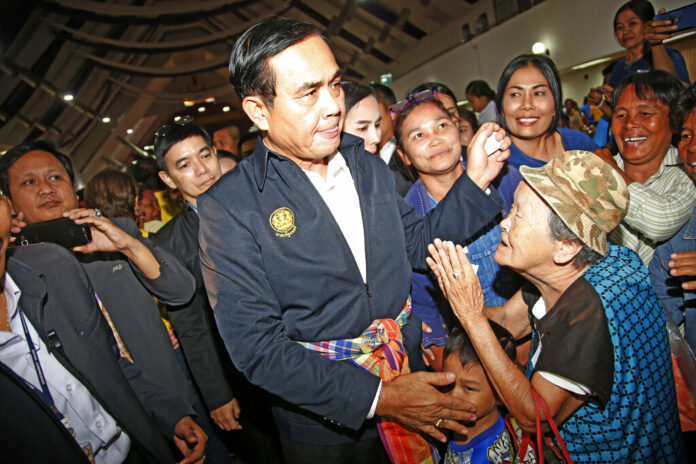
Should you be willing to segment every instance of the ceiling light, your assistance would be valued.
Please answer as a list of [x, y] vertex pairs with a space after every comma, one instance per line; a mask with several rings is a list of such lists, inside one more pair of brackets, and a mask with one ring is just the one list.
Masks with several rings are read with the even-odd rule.
[[126, 134], [131, 134], [135, 131], [134, 130], [129, 128], [126, 132], [128, 133]]
[[216, 101], [215, 97], [207, 97], [205, 101], [209, 103], [214, 103]]
[[207, 109], [203, 106], [202, 106], [198, 108], [198, 112], [205, 112], [206, 110]]
[[230, 111], [230, 107], [228, 106], [224, 106], [222, 109], [223, 112], [228, 112]]
[[73, 101], [74, 97], [72, 94], [68, 93], [67, 93], [63, 95], [63, 99], [67, 102]]
[[537, 42], [532, 45], [532, 52], [535, 54], [544, 54], [547, 50], [545, 45], [541, 42]]
[[174, 117], [174, 122], [177, 122], [181, 120], [181, 116], [178, 116]]
[[195, 102], [190, 100], [184, 100], [183, 102], [184, 106], [189, 107], [194, 106]]
[[111, 118], [107, 116], [106, 116], [102, 118], [102, 122], [106, 124], [109, 124], [107, 123], [111, 122]]

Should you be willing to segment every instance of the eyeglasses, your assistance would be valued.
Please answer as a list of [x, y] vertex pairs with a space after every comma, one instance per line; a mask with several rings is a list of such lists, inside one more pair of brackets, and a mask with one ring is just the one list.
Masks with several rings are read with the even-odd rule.
[[438, 92], [433, 89], [428, 89], [419, 92], [411, 96], [406, 99], [399, 101], [389, 107], [389, 112], [390, 116], [394, 115], [402, 111], [411, 106], [412, 102], [418, 102], [434, 98], [438, 98]]
[[194, 118], [190, 115], [186, 115], [177, 121], [176, 120], [165, 124], [154, 134], [154, 138], [155, 142], [158, 138], [165, 137], [174, 127], [182, 127], [186, 125], [190, 124], [194, 122]]

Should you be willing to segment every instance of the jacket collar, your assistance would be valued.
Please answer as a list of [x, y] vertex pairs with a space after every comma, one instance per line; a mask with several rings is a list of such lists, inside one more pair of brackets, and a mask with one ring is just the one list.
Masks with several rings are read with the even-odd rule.
[[29, 317], [33, 324], [37, 323], [42, 302], [47, 293], [46, 284], [43, 278], [43, 274], [19, 260], [14, 258], [8, 253], [6, 265], [6, 270], [11, 276], [21, 291], [20, 305], [25, 314]]
[[[259, 192], [263, 190], [268, 173], [268, 166], [270, 157], [283, 161], [290, 161], [289, 158], [272, 151], [266, 146], [261, 137], [258, 137], [254, 152], [252, 154], [252, 168], [257, 186]], [[355, 177], [356, 168], [364, 162], [362, 157], [356, 155], [360, 152], [364, 150], [364, 143], [363, 139], [346, 133], [342, 133], [341, 140], [338, 150], [343, 156], [349, 168]]]

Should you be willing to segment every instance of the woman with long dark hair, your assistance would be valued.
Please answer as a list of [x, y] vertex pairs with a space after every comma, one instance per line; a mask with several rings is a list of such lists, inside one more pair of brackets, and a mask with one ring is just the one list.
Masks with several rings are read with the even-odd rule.
[[558, 70], [551, 59], [543, 55], [528, 54], [516, 57], [505, 68], [499, 81], [496, 96], [496, 103], [500, 113], [500, 121], [512, 140], [511, 153], [508, 163], [518, 168], [523, 165], [539, 167], [544, 165], [555, 156], [563, 151], [577, 149], [590, 151], [599, 149], [585, 133], [557, 126], [562, 113], [562, 94]]

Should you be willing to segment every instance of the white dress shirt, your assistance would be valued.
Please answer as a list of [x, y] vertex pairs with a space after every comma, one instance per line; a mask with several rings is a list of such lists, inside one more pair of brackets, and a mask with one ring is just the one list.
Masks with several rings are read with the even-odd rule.
[[395, 152], [396, 148], [396, 141], [394, 136], [380, 149], [379, 154], [380, 157], [388, 166], [391, 159]]
[[[28, 331], [33, 342], [50, 392], [56, 407], [69, 422], [72, 434], [79, 446], [83, 448], [88, 447], [93, 451], [96, 463], [107, 464], [123, 462], [130, 451], [130, 439], [126, 433], [122, 431], [116, 422], [92, 396], [87, 388], [70, 373], [48, 350], [31, 323], [25, 316]], [[37, 389], [41, 389], [17, 308], [21, 292], [9, 274], [5, 274], [5, 286], [4, 291], [7, 303], [7, 309], [10, 320], [10, 332], [0, 331], [0, 361], [22, 378]]]
[[364, 283], [366, 280], [366, 262], [364, 233], [362, 217], [358, 194], [350, 171], [342, 155], [338, 152], [332, 155], [327, 167], [326, 180], [318, 173], [305, 170], [307, 176], [319, 193], [331, 212], [350, 248], [361, 274]]
[[[360, 271], [363, 281], [366, 282], [366, 262], [364, 233], [362, 217], [359, 199], [354, 181], [342, 155], [338, 152], [330, 158], [327, 168], [326, 180], [318, 173], [304, 170], [309, 179], [317, 190], [331, 212], [349, 246]], [[370, 410], [367, 416], [368, 419], [373, 418], [382, 388], [381, 380]]]

